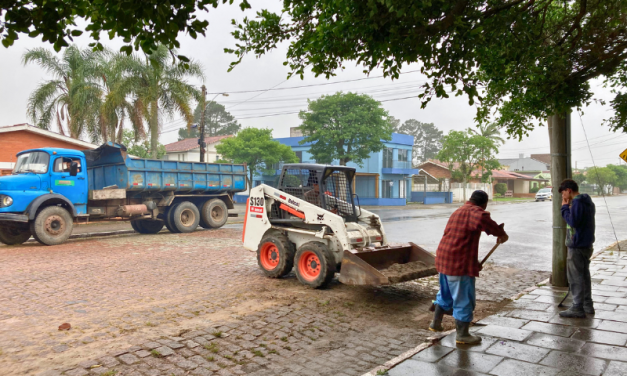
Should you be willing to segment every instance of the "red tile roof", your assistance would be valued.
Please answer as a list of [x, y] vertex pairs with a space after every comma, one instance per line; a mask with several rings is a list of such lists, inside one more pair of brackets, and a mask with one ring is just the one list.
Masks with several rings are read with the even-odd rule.
[[[165, 145], [166, 152], [182, 152], [191, 150], [195, 149], [199, 147], [198, 142], [198, 138], [188, 138], [183, 140]], [[218, 142], [226, 138], [233, 137], [233, 135], [224, 135], [222, 136], [205, 137], [205, 141], [207, 145], [213, 144]]]

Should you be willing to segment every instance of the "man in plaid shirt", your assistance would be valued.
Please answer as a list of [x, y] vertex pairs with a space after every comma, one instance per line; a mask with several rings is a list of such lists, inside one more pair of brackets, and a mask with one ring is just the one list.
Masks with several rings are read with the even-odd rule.
[[475, 344], [482, 342], [480, 337], [470, 335], [468, 331], [472, 319], [476, 301], [475, 296], [475, 278], [479, 276], [481, 266], [478, 260], [478, 248], [481, 232], [498, 237], [498, 243], [504, 243], [509, 239], [503, 228], [490, 218], [490, 213], [485, 211], [488, 201], [488, 194], [478, 189], [471, 196], [469, 201], [453, 213], [448, 222], [436, 253], [436, 267], [439, 273], [440, 290], [436, 298], [434, 318], [429, 328], [433, 331], [443, 331], [441, 323], [444, 314], [452, 314], [456, 321], [457, 336], [456, 343]]

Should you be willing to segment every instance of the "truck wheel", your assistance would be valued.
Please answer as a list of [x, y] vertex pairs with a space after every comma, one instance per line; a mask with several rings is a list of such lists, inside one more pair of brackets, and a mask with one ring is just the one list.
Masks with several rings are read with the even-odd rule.
[[57, 245], [66, 241], [71, 235], [73, 227], [73, 219], [69, 212], [63, 208], [58, 206], [48, 206], [38, 213], [36, 219], [31, 224], [31, 231], [37, 241], [45, 245]]
[[163, 221], [147, 219], [143, 219], [145, 220], [141, 220], [137, 221], [137, 225], [141, 231], [137, 231], [143, 234], [155, 234], [159, 232], [163, 229], [164, 225]]
[[258, 264], [266, 276], [273, 278], [279, 278], [289, 274], [293, 267], [295, 254], [294, 245], [289, 241], [285, 235], [281, 234], [274, 234], [264, 237], [260, 243], [257, 252], [257, 258]]
[[200, 225], [204, 228], [220, 228], [227, 222], [228, 218], [228, 209], [225, 203], [220, 199], [213, 199], [204, 203], [201, 210], [201, 216]]
[[186, 233], [193, 232], [198, 227], [200, 219], [200, 214], [198, 208], [191, 202], [186, 201], [180, 203], [173, 208], [172, 217], [172, 224], [175, 229], [182, 233]]
[[296, 263], [296, 276], [301, 283], [313, 288], [321, 288], [326, 286], [333, 278], [336, 270], [334, 261], [326, 245], [320, 242], [313, 241], [302, 245], [298, 250], [295, 257]]
[[174, 227], [172, 217], [174, 209], [177, 205], [174, 205], [167, 210], [164, 215], [164, 223], [166, 228], [172, 233], [179, 233], [179, 231]]
[[27, 225], [23, 228], [13, 227], [0, 227], [0, 243], [3, 243], [7, 245], [18, 245], [23, 243], [27, 241], [31, 236], [30, 230]]
[[138, 233], [142, 233], [141, 224], [136, 220], [132, 221], [131, 220], [131, 225], [134, 231]]

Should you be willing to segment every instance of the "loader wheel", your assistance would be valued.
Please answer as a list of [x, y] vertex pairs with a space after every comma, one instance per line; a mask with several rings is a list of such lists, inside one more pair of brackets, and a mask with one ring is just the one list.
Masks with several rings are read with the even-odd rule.
[[155, 234], [161, 231], [164, 226], [164, 222], [157, 220], [145, 219], [143, 220], [131, 221], [133, 228], [138, 232], [142, 234]]
[[220, 228], [227, 222], [228, 218], [228, 209], [225, 203], [220, 199], [213, 199], [204, 203], [201, 210], [200, 209], [201, 215], [200, 226], [207, 229], [212, 228]]
[[3, 224], [0, 228], [0, 243], [3, 243], [7, 245], [17, 245], [22, 244], [28, 240], [32, 236], [27, 224], [24, 228], [12, 227], [5, 227]]
[[180, 203], [173, 208], [172, 217], [172, 221], [171, 223], [175, 229], [182, 233], [189, 233], [194, 231], [198, 227], [200, 219], [200, 214], [198, 209], [192, 202], [186, 201]]
[[283, 234], [277, 234], [264, 237], [261, 241], [257, 251], [257, 256], [258, 264], [266, 276], [273, 278], [279, 278], [288, 274], [293, 269], [295, 250], [293, 245]]
[[57, 245], [66, 241], [71, 235], [73, 227], [73, 219], [69, 212], [63, 208], [58, 206], [49, 206], [38, 213], [34, 221], [31, 222], [31, 232], [36, 240], [42, 244], [47, 245]]
[[335, 262], [331, 256], [329, 251], [326, 245], [320, 242], [308, 242], [300, 247], [296, 253], [296, 274], [299, 281], [308, 286], [315, 288], [321, 288], [326, 286], [333, 278], [336, 270]]

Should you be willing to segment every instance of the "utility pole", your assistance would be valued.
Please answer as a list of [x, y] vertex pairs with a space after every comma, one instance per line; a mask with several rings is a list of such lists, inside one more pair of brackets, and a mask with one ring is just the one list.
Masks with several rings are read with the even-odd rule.
[[205, 138], [205, 122], [206, 100], [206, 88], [204, 84], [201, 89], [202, 89], [202, 107], [200, 127], [199, 138], [198, 143], [200, 147], [200, 162], [205, 162], [205, 149], [206, 145]]
[[561, 215], [561, 195], [558, 191], [558, 187], [563, 180], [572, 178], [570, 129], [571, 130], [570, 113], [560, 113], [549, 117], [548, 122], [550, 141], [551, 163], [551, 177], [553, 188], [553, 193], [552, 210], [553, 214], [552, 229], [553, 227], [552, 268], [551, 282], [554, 286], [563, 287], [568, 287], [566, 271], [567, 249], [565, 245], [566, 231], [566, 225]]

